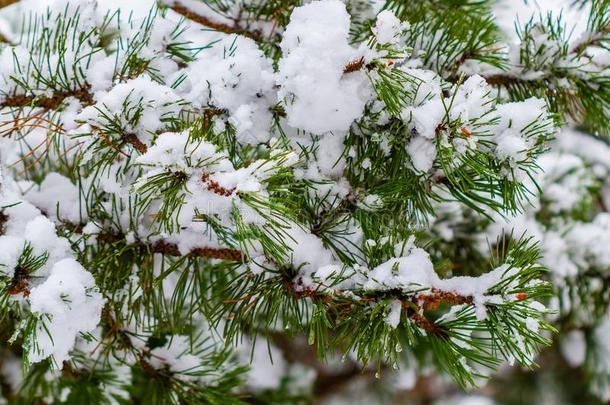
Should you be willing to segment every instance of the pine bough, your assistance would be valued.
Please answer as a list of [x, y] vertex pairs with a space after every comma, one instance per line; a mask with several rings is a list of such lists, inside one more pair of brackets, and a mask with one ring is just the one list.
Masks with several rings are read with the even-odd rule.
[[[17, 35], [7, 33], [0, 57], [0, 83], [2, 179], [0, 193], [0, 307], [7, 350], [19, 353], [26, 373], [18, 397], [78, 401], [88, 394], [97, 403], [128, 401], [234, 403], [248, 400], [243, 358], [260, 356], [263, 340], [304, 334], [320, 356], [349, 356], [379, 373], [384, 369], [433, 364], [463, 386], [473, 385], [506, 361], [532, 368], [539, 349], [550, 344], [554, 329], [546, 306], [553, 291], [549, 282], [586, 274], [591, 259], [609, 268], [608, 251], [592, 251], [595, 228], [608, 239], [605, 216], [575, 228], [548, 216], [582, 207], [578, 198], [568, 201], [566, 195], [595, 189], [595, 179], [577, 156], [545, 153], [560, 124], [572, 119], [601, 134], [608, 131], [608, 68], [588, 53], [592, 48], [605, 49], [608, 37], [608, 2], [595, 2], [586, 35], [574, 46], [551, 18], [525, 26], [517, 49], [503, 47], [486, 4], [429, 5], [435, 1], [386, 2], [381, 10], [363, 0], [347, 6], [338, 0], [277, 2], [175, 1], [162, 2], [143, 18], [102, 11], [95, 2], [72, 1], [24, 21]], [[480, 258], [462, 266], [448, 234], [466, 223], [487, 239], [471, 243]], [[581, 247], [580, 256], [558, 256], [552, 241], [566, 238]], [[516, 216], [533, 224], [515, 232], [505, 219]]]

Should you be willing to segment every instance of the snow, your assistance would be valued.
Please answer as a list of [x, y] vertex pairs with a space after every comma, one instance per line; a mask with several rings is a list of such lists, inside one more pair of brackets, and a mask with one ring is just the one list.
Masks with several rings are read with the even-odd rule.
[[4, 181], [0, 195], [0, 204], [5, 207], [3, 213], [9, 218], [4, 225], [4, 233], [0, 237], [0, 260], [2, 272], [11, 277], [19, 258], [28, 246], [32, 249], [31, 255], [38, 257], [47, 257], [40, 268], [35, 271], [27, 281], [27, 288], [16, 295], [14, 299], [27, 301], [30, 309], [38, 318], [33, 335], [26, 335], [29, 362], [34, 363], [52, 356], [57, 366], [68, 358], [68, 353], [74, 345], [76, 337], [82, 332], [89, 332], [97, 326], [104, 301], [97, 289], [92, 275], [74, 260], [70, 243], [66, 238], [57, 236], [55, 224], [27, 201], [22, 200], [14, 183]]
[[449, 114], [452, 119], [459, 119], [466, 124], [470, 123], [483, 116], [488, 110], [488, 105], [492, 103], [491, 90], [484, 78], [478, 75], [473, 75], [465, 80], [461, 85], [457, 86], [453, 100], [446, 103], [449, 107]]
[[400, 33], [408, 28], [408, 24], [402, 22], [396, 17], [392, 11], [388, 10], [384, 10], [377, 15], [376, 25], [373, 29], [373, 32], [379, 44], [398, 43]]
[[579, 272], [578, 267], [571, 259], [571, 256], [568, 243], [558, 232], [552, 231], [547, 231], [544, 235], [542, 250], [543, 257], [543, 261], [552, 271], [554, 276], [558, 279], [558, 283], [567, 278], [576, 276]]
[[58, 173], [49, 173], [38, 187], [28, 191], [25, 196], [32, 204], [44, 211], [49, 218], [55, 221], [61, 220], [76, 224], [81, 222], [86, 218], [86, 214], [81, 206], [80, 201], [79, 189], [66, 177]]
[[526, 160], [527, 156], [527, 151], [536, 140], [531, 138], [529, 134], [533, 123], [539, 125], [543, 123], [548, 126], [546, 130], [547, 134], [552, 134], [554, 130], [544, 100], [536, 98], [530, 98], [520, 102], [515, 102], [496, 105], [496, 114], [499, 118], [499, 122], [490, 129], [495, 135], [494, 139], [497, 145], [495, 152], [501, 160], [508, 160], [513, 167], [519, 162]]
[[586, 345], [585, 336], [583, 332], [579, 330], [574, 330], [565, 334], [561, 342], [561, 347], [560, 345], [561, 352], [568, 364], [572, 367], [579, 367], [584, 363], [586, 354]]
[[595, 180], [592, 175], [585, 162], [580, 157], [570, 154], [561, 154], [547, 153], [538, 160], [540, 166], [544, 173], [540, 178], [539, 185], [544, 191], [543, 197], [548, 209], [555, 213], [570, 212], [578, 208], [579, 205], [583, 203], [583, 199], [589, 189], [595, 186]]
[[250, 341], [245, 341], [239, 351], [246, 363], [251, 363], [251, 368], [247, 375], [247, 385], [257, 390], [261, 390], [278, 388], [285, 375], [287, 365], [282, 353], [276, 346], [272, 345], [268, 346], [262, 342], [258, 342], [252, 346]]
[[25, 241], [21, 238], [8, 235], [2, 235], [0, 238], [0, 262], [2, 265], [0, 269], [1, 274], [9, 278], [13, 278], [15, 268], [23, 250]]
[[288, 236], [286, 243], [291, 252], [291, 262], [294, 267], [300, 269], [301, 274], [308, 276], [313, 272], [323, 267], [328, 269], [326, 266], [337, 263], [332, 252], [324, 246], [321, 240], [316, 236], [307, 232], [299, 226], [294, 223], [288, 231]]
[[388, 289], [404, 287], [409, 287], [416, 288], [420, 287], [427, 288], [440, 281], [436, 273], [433, 268], [432, 263], [427, 252], [420, 248], [413, 248], [406, 256], [392, 259], [372, 269], [367, 276], [368, 280], [364, 285], [364, 289]]
[[191, 346], [188, 336], [180, 335], [174, 335], [164, 346], [155, 348], [150, 351], [150, 356], [149, 363], [158, 370], [167, 367], [173, 373], [180, 374], [180, 378], [187, 380], [195, 380], [199, 379], [196, 375], [192, 375], [201, 369], [201, 360], [197, 357], [191, 354]]
[[280, 100], [285, 100], [289, 124], [294, 127], [317, 134], [321, 134], [331, 131], [345, 131], [351, 126], [352, 122], [362, 115], [364, 107], [370, 95], [367, 79], [363, 72], [343, 73], [345, 66], [359, 57], [355, 49], [350, 46], [348, 41], [350, 18], [343, 3], [337, 0], [325, 0], [312, 2], [294, 9], [290, 22], [286, 28], [280, 45], [284, 55], [279, 62], [277, 82], [281, 87], [278, 93]]
[[512, 167], [517, 167], [517, 163], [528, 160], [528, 151], [536, 141], [529, 134], [532, 124], [547, 124], [546, 134], [552, 134], [553, 127], [543, 99], [532, 98], [519, 102], [493, 105], [494, 101], [491, 95], [492, 89], [481, 76], [476, 75], [470, 76], [461, 86], [454, 86], [453, 94], [448, 97], [444, 96], [438, 77], [432, 73], [422, 74], [413, 69], [406, 69], [405, 72], [424, 82], [413, 91], [416, 103], [403, 109], [402, 118], [409, 122], [409, 126], [414, 132], [406, 148], [416, 171], [427, 172], [432, 168], [437, 155], [436, 151], [437, 143], [444, 145], [450, 143], [442, 124], [457, 121], [462, 122], [461, 137], [453, 137], [451, 144], [458, 154], [465, 154], [470, 150], [482, 149], [477, 143], [479, 136], [471, 134], [476, 130], [488, 135], [493, 135], [494, 146], [493, 152], [500, 162], [506, 161]]
[[113, 117], [119, 120], [121, 129], [128, 134], [134, 133], [144, 143], [151, 134], [165, 126], [162, 119], [177, 117], [176, 105], [180, 102], [180, 98], [176, 95], [172, 89], [156, 82], [147, 75], [143, 75], [125, 82], [117, 84], [109, 92], [99, 92], [95, 94], [96, 105], [87, 107], [78, 115], [77, 119], [88, 123], [93, 126], [104, 128], [108, 124], [108, 120], [103, 116]]
[[52, 265], [57, 261], [72, 255], [69, 241], [62, 237], [58, 237], [55, 230], [55, 225], [47, 218], [41, 215], [37, 209], [28, 203], [20, 199], [18, 195], [10, 193], [8, 190], [0, 195], [0, 205], [9, 207], [4, 209], [3, 213], [9, 217], [4, 226], [4, 233], [0, 237], [0, 244], [2, 260], [2, 272], [12, 276], [16, 264], [24, 249], [28, 246], [32, 248], [32, 253], [36, 256], [49, 255], [46, 263], [38, 272], [38, 277], [44, 277]]
[[431, 141], [422, 136], [420, 137], [416, 137], [410, 141], [407, 147], [407, 151], [413, 164], [414, 168], [420, 171], [425, 172], [429, 171], [432, 167], [436, 157], [436, 145]]
[[38, 256], [48, 252], [51, 262], [65, 257], [69, 257], [72, 253], [68, 239], [57, 236], [55, 224], [47, 218], [43, 216], [38, 216], [28, 222], [23, 233], [24, 238], [32, 245], [34, 254]]
[[37, 327], [36, 340], [31, 343], [28, 358], [30, 362], [37, 362], [49, 357], [53, 357], [54, 363], [59, 366], [67, 359], [77, 337], [81, 333], [91, 332], [97, 327], [104, 301], [101, 295], [97, 290], [93, 277], [77, 262], [73, 259], [64, 259], [54, 265], [48, 278], [40, 285], [32, 289], [29, 298], [32, 312], [38, 315], [41, 319], [41, 324]]
[[537, 121], [544, 112], [546, 112], [546, 106], [544, 100], [537, 98], [529, 98], [521, 102], [512, 102], [498, 105], [496, 109], [501, 122], [498, 124], [499, 130], [505, 130], [512, 129], [521, 132], [529, 125], [533, 122]]
[[441, 99], [437, 96], [441, 93], [440, 87], [434, 90], [436, 90], [435, 98], [426, 102], [422, 105], [415, 108], [407, 107], [403, 113], [403, 117], [411, 122], [419, 135], [428, 139], [434, 139], [436, 133], [436, 129], [442, 121], [445, 115], [445, 113]]
[[180, 133], [175, 133], [169, 132], [163, 133], [156, 138], [154, 145], [148, 148], [147, 152], [137, 157], [136, 162], [143, 165], [156, 166], [168, 169], [187, 170], [193, 167], [200, 167], [204, 166], [211, 170], [223, 170], [232, 169], [232, 165], [223, 154], [217, 152], [216, 146], [204, 140], [195, 141], [191, 136], [189, 131], [184, 131]]
[[524, 140], [520, 135], [512, 133], [504, 133], [499, 138], [496, 151], [500, 159], [504, 160], [509, 159], [514, 162], [518, 162], [525, 159], [527, 151], [527, 145]]
[[568, 0], [537, 0], [533, 1], [517, 0], [501, 0], [494, 3], [493, 10], [499, 25], [510, 38], [516, 42], [518, 38], [515, 31], [515, 21], [518, 21], [521, 25], [533, 18], [535, 19], [541, 16], [545, 16], [550, 12], [557, 17], [561, 12], [562, 20], [570, 29], [573, 29], [572, 38], [575, 39], [586, 29], [586, 18], [589, 14], [587, 2], [584, 10], [573, 6], [575, 2]]
[[562, 131], [561, 136], [557, 136], [556, 149], [565, 153], [570, 153], [580, 157], [593, 166], [600, 175], [604, 175], [610, 168], [610, 147], [603, 139], [595, 138], [571, 128], [567, 128]]
[[395, 329], [399, 325], [400, 321], [401, 314], [402, 308], [402, 304], [400, 300], [395, 300], [390, 303], [389, 308], [389, 312], [385, 320], [387, 324], [391, 327]]
[[202, 108], [210, 106], [220, 109], [227, 109], [230, 116], [229, 121], [236, 129], [239, 142], [254, 144], [268, 141], [270, 137], [268, 129], [271, 124], [272, 116], [269, 109], [276, 101], [276, 93], [274, 89], [275, 78], [271, 62], [258, 48], [253, 40], [239, 36], [227, 36], [219, 42], [203, 57], [190, 64], [186, 70], [178, 72], [170, 80], [171, 82], [184, 74], [186, 79], [175, 89], [180, 96], [192, 103], [195, 108]]
[[581, 223], [569, 230], [566, 236], [566, 242], [570, 248], [570, 259], [575, 263], [586, 269], [589, 265], [600, 268], [610, 268], [610, 252], [607, 248], [610, 244], [610, 213], [600, 213], [595, 217], [591, 223]]

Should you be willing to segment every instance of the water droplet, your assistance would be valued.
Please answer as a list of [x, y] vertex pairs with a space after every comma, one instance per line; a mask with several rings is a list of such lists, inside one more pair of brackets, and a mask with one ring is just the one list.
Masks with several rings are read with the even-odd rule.
[[395, 348], [396, 352], [400, 353], [401, 351], [402, 353], [403, 349], [401, 345], [399, 344], [397, 344]]
[[375, 374], [375, 378], [378, 379], [380, 378], [380, 373], [378, 370]]

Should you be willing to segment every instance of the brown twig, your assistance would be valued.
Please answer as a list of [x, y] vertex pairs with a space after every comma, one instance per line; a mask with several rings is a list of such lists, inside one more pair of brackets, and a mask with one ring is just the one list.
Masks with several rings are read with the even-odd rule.
[[[141, 141], [139, 139], [136, 135], [131, 133], [121, 135], [121, 140], [126, 144], [130, 145], [141, 154], [146, 153], [148, 149], [147, 145]], [[100, 136], [106, 145], [107, 145], [123, 156], [128, 157], [129, 155], [121, 150], [121, 145], [118, 146], [104, 133], [103, 129], [92, 125], [92, 130]]]
[[91, 105], [94, 103], [93, 96], [88, 89], [80, 89], [72, 91], [64, 91], [56, 92], [49, 96], [17, 95], [6, 97], [0, 104], [0, 108], [12, 107], [19, 108], [30, 106], [48, 109], [57, 109], [68, 97], [74, 97], [86, 105]]
[[[20, 1], [21, 0], [0, 0], [0, 9], [1, 9], [16, 3]], [[12, 42], [6, 36], [1, 33], [0, 34], [0, 42], [8, 44], [12, 44]]]
[[147, 145], [140, 141], [138, 137], [134, 134], [125, 134], [122, 138], [125, 142], [133, 146], [138, 152], [142, 154], [146, 153], [148, 149]]
[[507, 86], [512, 85], [519, 82], [521, 80], [516, 77], [504, 74], [493, 74], [495, 75], [486, 76], [485, 79], [488, 84], [494, 86]]
[[256, 32], [252, 32], [239, 27], [231, 26], [227, 24], [216, 22], [205, 16], [196, 13], [190, 10], [186, 7], [178, 2], [175, 2], [173, 6], [170, 7], [173, 11], [194, 22], [198, 23], [214, 30], [228, 34], [239, 34], [250, 38], [256, 41], [260, 39], [260, 34]]
[[[365, 69], [369, 71], [375, 69], [378, 65], [372, 62], [370, 63], [365, 63], [364, 56], [358, 59], [350, 62], [344, 67], [343, 74], [348, 74], [356, 72]], [[388, 66], [392, 66], [394, 63], [392, 60], [388, 61]]]
[[19, 0], [0, 0], [0, 8], [3, 8], [13, 4], [19, 2]]
[[[246, 257], [240, 250], [229, 248], [196, 247], [186, 254], [181, 252], [176, 244], [161, 240], [150, 244], [141, 241], [141, 245], [147, 247], [153, 252], [175, 257], [186, 256], [211, 259], [216, 259], [239, 262], [244, 261]], [[108, 243], [114, 243], [125, 240], [125, 236], [119, 233], [104, 232], [97, 235], [98, 241], [102, 241]]]
[[[221, 248], [199, 247], [191, 250], [188, 254], [188, 256], [201, 258], [216, 259], [239, 262], [243, 261], [245, 257], [242, 252], [236, 249], [226, 248]], [[177, 245], [163, 241], [158, 241], [152, 245], [152, 249], [155, 253], [159, 253], [171, 256], [182, 256], [182, 255]]]
[[431, 289], [430, 291], [417, 295], [416, 299], [419, 305], [423, 303], [423, 308], [426, 310], [437, 310], [441, 303], [447, 303], [453, 305], [472, 304], [474, 299], [470, 296], [462, 296], [452, 292], [448, 292], [436, 289]]
[[226, 188], [222, 186], [216, 181], [211, 179], [208, 173], [204, 173], [201, 178], [202, 181], [206, 186], [208, 190], [218, 195], [227, 197], [231, 196], [235, 192], [235, 188]]
[[[429, 334], [442, 335], [446, 334], [444, 330], [432, 322], [425, 316], [424, 311], [437, 310], [442, 303], [452, 305], [473, 304], [473, 296], [463, 296], [452, 292], [439, 290], [434, 288], [426, 292], [418, 294], [415, 298], [415, 300], [408, 303], [403, 302], [403, 307], [407, 307], [407, 313], [410, 318]], [[413, 301], [415, 304], [415, 310], [412, 306]]]
[[349, 62], [344, 68], [343, 73], [346, 74], [352, 73], [360, 70], [365, 66], [365, 62], [364, 57], [361, 57], [361, 58], [355, 61]]

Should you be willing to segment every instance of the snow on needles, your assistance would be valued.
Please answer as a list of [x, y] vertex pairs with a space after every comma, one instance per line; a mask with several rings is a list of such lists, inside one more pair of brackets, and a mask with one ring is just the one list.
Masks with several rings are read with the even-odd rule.
[[104, 300], [97, 290], [93, 276], [73, 259], [69, 258], [58, 262], [54, 265], [51, 274], [45, 282], [32, 290], [29, 298], [32, 312], [42, 317], [43, 321], [38, 325], [36, 333], [36, 340], [32, 345], [28, 358], [30, 362], [37, 362], [51, 356], [56, 364], [61, 364], [68, 359], [68, 353], [73, 348], [76, 338], [80, 333], [91, 332], [97, 327]]
[[[324, 210], [331, 197], [340, 205], [372, 211], [384, 206], [384, 194], [365, 193], [349, 173], [351, 161], [359, 161], [363, 171], [373, 171], [378, 164], [362, 150], [346, 148], [348, 137], [363, 135], [354, 130], [370, 109], [380, 133], [390, 120], [390, 98], [383, 98], [376, 86], [404, 86], [391, 117], [405, 127], [404, 138], [389, 139], [393, 134], [377, 134], [384, 153], [405, 153], [406, 170], [414, 169], [415, 177], [433, 172], [442, 148], [453, 148], [457, 157], [473, 151], [488, 154], [512, 170], [531, 157], [529, 151], [539, 138], [530, 136], [531, 122], [548, 123], [548, 114], [542, 100], [497, 105], [485, 80], [475, 75], [453, 87], [434, 72], [419, 68], [421, 61], [408, 55], [405, 39], [409, 26], [389, 11], [379, 12], [368, 43], [351, 45], [351, 19], [344, 3], [337, 0], [314, 1], [295, 8], [283, 33], [275, 61], [251, 38], [205, 29], [183, 21], [171, 10], [109, 23], [112, 36], [96, 25], [105, 19], [89, 0], [69, 2], [83, 7], [83, 28], [92, 39], [81, 45], [80, 26], [66, 36], [66, 53], [61, 49], [6, 47], [0, 52], [2, 101], [15, 95], [32, 97], [25, 112], [36, 112], [36, 100], [51, 104], [57, 132], [48, 160], [51, 169], [36, 183], [26, 178], [17, 184], [2, 183], [1, 199], [7, 216], [0, 239], [0, 274], [9, 280], [14, 279], [27, 246], [31, 259], [45, 257], [31, 280], [12, 298], [27, 306], [38, 322], [33, 336], [27, 337], [30, 362], [52, 357], [57, 364], [67, 359], [77, 337], [97, 328], [104, 301], [92, 275], [74, 259], [83, 255], [79, 248], [96, 246], [102, 236], [178, 255], [222, 250], [247, 261], [241, 268], [259, 271], [252, 263], [274, 250], [285, 250], [286, 264], [296, 269], [295, 288], [309, 288], [321, 282], [346, 295], [356, 290], [400, 290], [412, 296], [423, 289], [437, 289], [471, 297], [478, 317], [484, 318], [486, 306], [498, 299], [487, 291], [519, 270], [503, 265], [480, 277], [439, 278], [428, 253], [409, 239], [408, 246], [366, 267], [363, 227], [347, 213], [337, 226], [346, 237], [335, 247], [307, 223], [300, 223], [285, 212], [303, 191]], [[178, 337], [153, 351], [152, 366], [187, 373], [199, 363], [189, 352], [186, 337]], [[1, 137], [1, 157], [24, 158], [25, 141], [44, 144], [49, 134], [38, 130], [18, 140]], [[32, 71], [34, 62], [49, 59], [38, 82], [22, 73]], [[386, 322], [397, 328], [401, 315], [400, 302], [393, 302]], [[57, 60], [60, 66], [72, 66], [66, 77], [48, 79]], [[74, 241], [57, 235], [57, 229], [76, 229]], [[454, 121], [463, 126], [457, 134], [449, 128]], [[49, 19], [50, 28], [60, 20]], [[558, 197], [565, 189], [556, 187]], [[384, 244], [383, 237], [373, 243]]]
[[363, 72], [344, 73], [345, 66], [360, 57], [355, 49], [350, 46], [348, 40], [350, 25], [350, 18], [342, 2], [328, 0], [313, 2], [295, 9], [283, 37], [281, 44], [283, 56], [279, 63], [278, 82], [281, 86], [279, 97], [286, 100], [288, 122], [291, 126], [317, 134], [333, 131], [346, 131], [355, 119], [361, 116], [370, 92], [366, 77]]
[[3, 183], [0, 195], [0, 206], [5, 207], [2, 212], [6, 217], [0, 238], [0, 277], [19, 281], [23, 276], [22, 272], [30, 272], [28, 281], [13, 282], [12, 299], [29, 304], [30, 310], [37, 320], [34, 332], [24, 331], [29, 363], [34, 363], [52, 356], [55, 365], [60, 365], [65, 360], [79, 335], [94, 330], [98, 325], [104, 300], [98, 291], [92, 275], [75, 260], [68, 239], [56, 235], [55, 224], [41, 214], [39, 210], [21, 198], [14, 184]]
[[[439, 77], [431, 72], [424, 72], [412, 69], [405, 69], [409, 74], [424, 82], [416, 91], [415, 100], [423, 100], [406, 107], [402, 114], [404, 119], [409, 121], [409, 125], [415, 132], [415, 136], [411, 138], [407, 148], [415, 169], [425, 172], [431, 169], [437, 154], [437, 148], [451, 146], [461, 155], [473, 150], [486, 148], [478, 144], [478, 140], [488, 140], [491, 134], [493, 142], [492, 152], [496, 155], [499, 161], [506, 162], [510, 168], [518, 168], [518, 164], [528, 160], [528, 151], [537, 141], [537, 136], [528, 136], [533, 124], [547, 127], [546, 131], [552, 131], [552, 124], [543, 99], [531, 98], [521, 102], [493, 105], [492, 89], [481, 76], [473, 75], [455, 89], [450, 97], [444, 97]], [[442, 125], [446, 118], [460, 121], [463, 126], [463, 137], [456, 137], [443, 131]], [[516, 177], [522, 175], [517, 171]]]
[[377, 15], [377, 19], [375, 27], [373, 28], [373, 32], [379, 44], [384, 44], [399, 42], [399, 34], [409, 27], [408, 23], [401, 22], [394, 14], [394, 13], [388, 10], [384, 10]]

